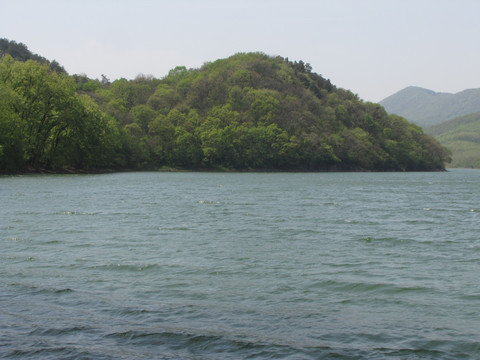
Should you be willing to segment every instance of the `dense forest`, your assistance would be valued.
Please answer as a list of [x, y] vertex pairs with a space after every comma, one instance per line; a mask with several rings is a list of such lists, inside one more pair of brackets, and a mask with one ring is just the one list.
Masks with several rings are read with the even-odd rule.
[[[33, 56], [24, 45], [6, 41], [0, 44], [0, 172], [37, 171], [89, 171], [110, 169], [150, 170], [164, 168], [203, 169], [329, 171], [334, 170], [348, 171], [369, 170], [389, 171], [442, 170], [449, 159], [449, 152], [417, 126], [398, 116], [388, 115], [381, 105], [362, 101], [352, 92], [335, 87], [331, 82], [313, 71], [310, 64], [277, 56], [273, 57], [260, 53], [240, 53], [228, 58], [206, 63], [200, 69], [174, 68], [162, 79], [141, 75], [133, 80], [120, 79], [111, 82], [104, 75], [100, 80], [81, 75], [70, 75], [57, 63]], [[23, 50], [23, 58], [15, 55], [19, 45]]]

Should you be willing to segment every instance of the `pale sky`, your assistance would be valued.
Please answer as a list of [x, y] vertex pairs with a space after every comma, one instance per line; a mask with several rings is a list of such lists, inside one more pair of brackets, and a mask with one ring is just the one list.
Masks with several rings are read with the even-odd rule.
[[103, 73], [112, 81], [123, 77], [131, 80], [141, 73], [161, 78], [176, 66], [181, 65], [191, 68], [199, 68], [205, 62], [227, 57], [239, 52], [261, 51], [269, 55], [278, 55], [310, 63], [314, 71], [329, 79], [335, 86], [351, 90], [365, 100], [377, 102], [409, 85], [424, 87], [439, 92], [458, 92], [466, 88], [480, 88], [480, 0], [167, 0], [0, 0], [0, 37], [24, 43], [33, 52], [60, 63], [71, 74], [83, 73], [92, 78], [100, 78]]

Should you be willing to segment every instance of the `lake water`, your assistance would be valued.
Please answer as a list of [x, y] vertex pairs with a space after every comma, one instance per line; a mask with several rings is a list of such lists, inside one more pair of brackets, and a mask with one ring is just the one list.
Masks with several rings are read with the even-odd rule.
[[0, 358], [17, 359], [422, 359], [480, 359], [480, 170], [454, 170], [446, 172], [422, 173], [122, 173], [95, 175], [37, 175], [0, 177]]

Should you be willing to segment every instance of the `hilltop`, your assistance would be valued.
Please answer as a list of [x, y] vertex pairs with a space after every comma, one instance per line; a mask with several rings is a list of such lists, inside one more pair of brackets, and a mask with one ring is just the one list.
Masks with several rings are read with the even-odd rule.
[[478, 112], [480, 112], [480, 89], [468, 89], [455, 94], [445, 93], [439, 93], [423, 88], [410, 86], [384, 99], [379, 103], [390, 113], [399, 115], [414, 123], [423, 127], [435, 125], [462, 115]]
[[480, 112], [455, 118], [441, 124], [426, 128], [425, 131], [436, 138], [439, 142], [448, 147], [453, 153], [452, 158], [451, 167], [457, 167], [480, 168]]
[[47, 64], [52, 70], [57, 72], [66, 74], [67, 73], [63, 67], [55, 60], [51, 61], [37, 54], [31, 52], [25, 44], [14, 41], [10, 41], [4, 38], [0, 38], [0, 58], [1, 58], [8, 54], [14, 59], [20, 61], [24, 62], [28, 60], [33, 60], [42, 64]]
[[16, 171], [20, 169], [73, 169], [78, 170], [108, 168], [115, 169], [157, 169], [163, 167], [189, 169], [340, 171], [377, 170], [386, 171], [443, 170], [449, 152], [419, 127], [398, 116], [388, 114], [381, 105], [362, 101], [350, 91], [338, 88], [327, 79], [314, 72], [308, 63], [260, 53], [239, 53], [228, 58], [206, 63], [198, 70], [178, 66], [162, 79], [139, 75], [135, 80], [118, 79], [112, 82], [105, 78], [100, 80], [53, 71], [47, 63], [40, 63], [34, 60], [19, 61], [6, 54], [0, 62], [0, 171]]

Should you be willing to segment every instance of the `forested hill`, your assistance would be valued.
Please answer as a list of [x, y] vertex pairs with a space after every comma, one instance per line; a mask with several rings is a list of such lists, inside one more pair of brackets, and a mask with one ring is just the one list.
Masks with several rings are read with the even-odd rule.
[[458, 117], [438, 125], [426, 128], [425, 131], [436, 138], [440, 142], [449, 148], [453, 153], [452, 158], [451, 167], [476, 168], [480, 168], [480, 112]]
[[398, 116], [390, 115], [378, 104], [364, 102], [351, 92], [337, 88], [328, 80], [313, 72], [309, 64], [258, 53], [241, 53], [228, 58], [207, 63], [198, 69], [174, 68], [162, 80], [140, 75], [134, 80], [119, 79], [111, 83], [105, 78], [100, 81], [77, 75], [70, 76], [51, 70], [48, 65], [32, 61], [20, 62], [6, 54], [0, 63], [0, 168], [3, 172], [27, 169], [75, 170], [114, 169], [156, 169], [164, 167], [194, 169], [346, 171], [367, 170], [442, 170], [449, 152], [419, 128]]
[[439, 93], [423, 88], [410, 86], [388, 97], [380, 102], [389, 113], [393, 113], [402, 116], [415, 123], [423, 127], [435, 125], [454, 118], [460, 116], [480, 111], [480, 89], [468, 89], [455, 94], [447, 93]]

